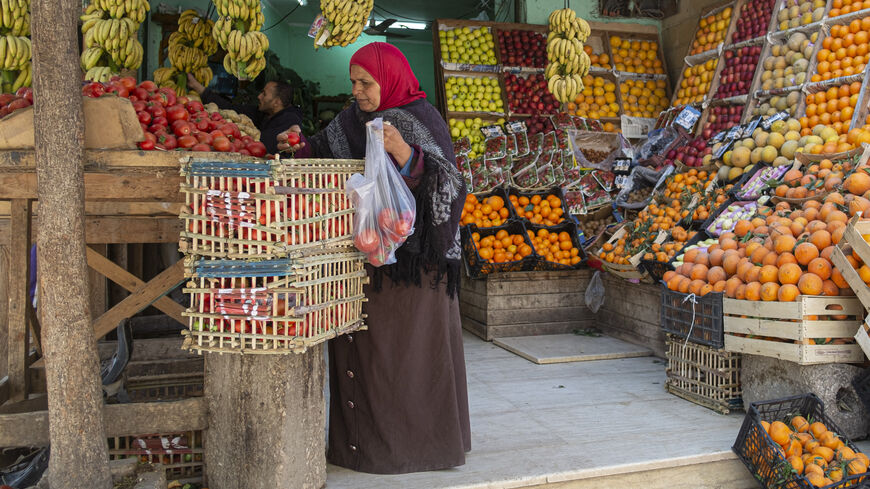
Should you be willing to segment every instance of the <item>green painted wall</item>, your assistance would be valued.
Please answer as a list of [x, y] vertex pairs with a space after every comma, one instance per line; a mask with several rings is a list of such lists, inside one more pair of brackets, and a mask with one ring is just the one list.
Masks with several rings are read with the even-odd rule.
[[[588, 0], [568, 2], [569, 3], [569, 5], [579, 16], [588, 21], [631, 23], [645, 25], [654, 25], [661, 30], [661, 21], [654, 19], [646, 19], [599, 17], [597, 14], [598, 0]], [[565, 0], [525, 0], [527, 11], [527, 22], [533, 24], [543, 24], [547, 23], [548, 15], [554, 10], [564, 8]]]

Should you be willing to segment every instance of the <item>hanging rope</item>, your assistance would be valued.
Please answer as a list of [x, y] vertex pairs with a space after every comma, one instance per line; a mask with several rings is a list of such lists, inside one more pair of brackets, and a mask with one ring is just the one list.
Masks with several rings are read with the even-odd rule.
[[697, 298], [695, 294], [691, 293], [684, 298], [682, 302], [690, 301], [692, 305], [692, 318], [691, 323], [683, 348], [685, 348], [691, 337], [692, 333], [695, 323], [696, 310]]

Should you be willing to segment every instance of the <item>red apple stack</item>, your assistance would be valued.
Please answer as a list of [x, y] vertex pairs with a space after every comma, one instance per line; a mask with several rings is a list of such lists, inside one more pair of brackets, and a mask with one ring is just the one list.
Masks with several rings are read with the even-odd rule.
[[720, 83], [714, 98], [718, 99], [732, 97], [747, 94], [750, 88], [762, 49], [762, 46], [748, 46], [724, 52], [725, 66], [720, 75], [719, 83]]
[[553, 114], [558, 112], [559, 104], [547, 88], [547, 81], [542, 73], [525, 77], [514, 74], [505, 74], [505, 85], [511, 113], [524, 114]]
[[710, 107], [710, 112], [708, 119], [701, 132], [701, 137], [705, 140], [709, 139], [718, 132], [728, 129], [739, 124], [744, 109], [744, 105], [733, 105], [729, 106], [718, 106]]
[[519, 66], [528, 67], [543, 68], [547, 65], [546, 42], [546, 37], [541, 33], [533, 31], [515, 30], [509, 31], [498, 31], [498, 40], [502, 57], [501, 64], [507, 66]]
[[770, 22], [775, 0], [750, 0], [742, 8], [735, 27], [735, 31], [732, 37], [732, 43], [737, 43], [762, 36], [767, 32]]
[[546, 133], [554, 130], [551, 120], [547, 117], [541, 116], [533, 116], [523, 120], [525, 121], [528, 135], [531, 136], [540, 133]]
[[706, 138], [702, 137], [698, 137], [681, 147], [675, 149], [671, 149], [666, 155], [666, 164], [674, 164], [677, 160], [687, 166], [694, 167], [699, 167], [703, 166], [703, 160], [705, 156], [711, 154], [711, 150], [706, 143]]

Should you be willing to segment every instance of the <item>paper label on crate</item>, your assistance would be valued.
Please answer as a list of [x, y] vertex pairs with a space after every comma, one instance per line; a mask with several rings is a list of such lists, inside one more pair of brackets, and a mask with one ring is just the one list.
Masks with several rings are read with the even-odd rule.
[[679, 126], [691, 133], [692, 129], [701, 115], [700, 111], [691, 106], [687, 105], [677, 116], [673, 123]]
[[509, 134], [514, 134], [527, 132], [527, 130], [524, 122], [520, 121], [511, 121], [505, 126]]
[[496, 138], [505, 135], [504, 131], [502, 127], [498, 125], [492, 125], [488, 126], [485, 126], [480, 129], [483, 134], [485, 138]]
[[739, 138], [740, 134], [742, 134], [742, 130], [741, 126], [737, 125], [729, 129], [728, 133], [726, 134], [725, 139], [733, 141], [735, 139]]
[[762, 195], [757, 201], [758, 205], [764, 206], [770, 199], [770, 196], [766, 195]]
[[734, 142], [734, 139], [723, 142], [720, 148], [713, 153], [713, 159], [721, 160], [725, 153], [730, 149]]
[[720, 142], [724, 140], [726, 135], [728, 132], [728, 130], [724, 130], [717, 133], [709, 140], [707, 144], [710, 145]]
[[762, 128], [766, 131], [769, 130], [773, 123], [780, 120], [784, 120], [789, 119], [790, 115], [788, 111], [782, 111], [768, 118], [761, 123]]
[[757, 117], [748, 123], [744, 129], [742, 133], [741, 138], [746, 138], [751, 137], [753, 133], [760, 123], [763, 117]]

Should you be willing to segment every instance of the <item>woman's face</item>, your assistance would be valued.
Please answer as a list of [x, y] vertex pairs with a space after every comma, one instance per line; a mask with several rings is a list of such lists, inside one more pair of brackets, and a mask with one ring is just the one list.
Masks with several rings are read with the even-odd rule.
[[380, 105], [380, 86], [370, 74], [364, 69], [357, 65], [351, 65], [350, 70], [350, 78], [352, 85], [352, 93], [360, 109], [365, 112], [375, 112]]

